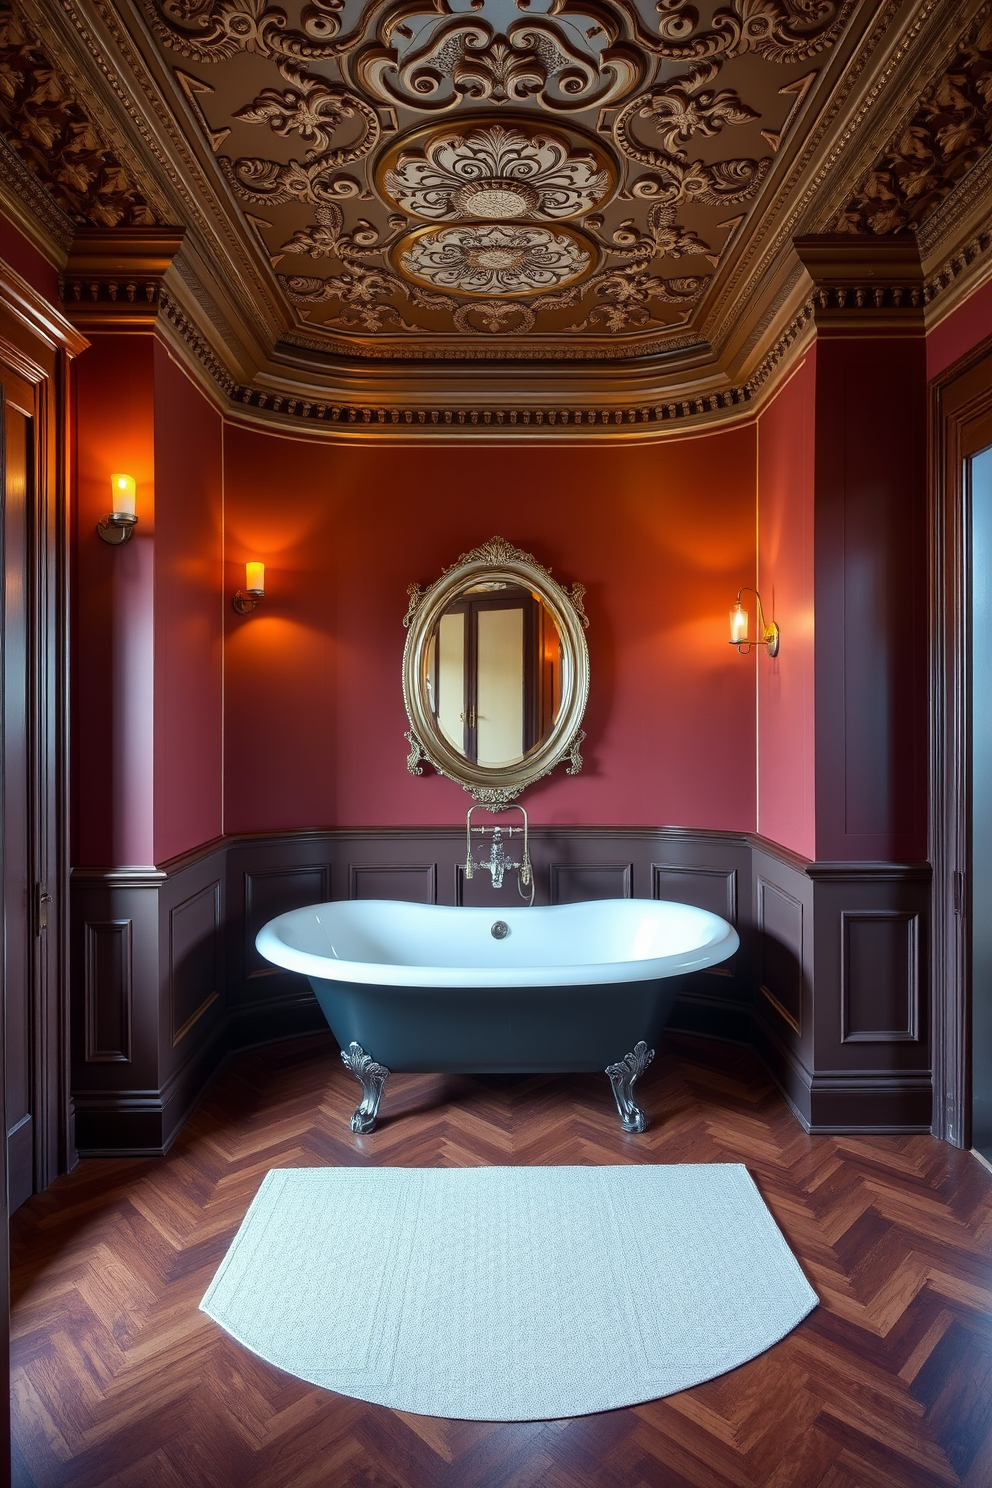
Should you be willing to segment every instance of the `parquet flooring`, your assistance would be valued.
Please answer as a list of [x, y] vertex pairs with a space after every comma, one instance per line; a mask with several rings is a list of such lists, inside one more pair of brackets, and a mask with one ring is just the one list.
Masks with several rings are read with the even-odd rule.
[[[682, 1037], [671, 1038], [638, 1088], [653, 1125], [640, 1137], [621, 1133], [605, 1077], [391, 1077], [380, 1128], [368, 1137], [353, 1137], [346, 1124], [358, 1090], [325, 1036], [243, 1054], [227, 1066], [165, 1160], [87, 1161], [18, 1211], [12, 1223], [12, 1351], [14, 1482], [19, 1488], [633, 1488], [992, 1488], [992, 1176], [974, 1158], [926, 1136], [808, 1138], [747, 1051]], [[280, 1373], [242, 1349], [198, 1310], [198, 1303], [265, 1172], [272, 1166], [668, 1163], [745, 1162], [822, 1301], [794, 1333], [764, 1355], [720, 1379], [646, 1406], [566, 1421], [517, 1424], [470, 1423], [408, 1416], [324, 1392]]]

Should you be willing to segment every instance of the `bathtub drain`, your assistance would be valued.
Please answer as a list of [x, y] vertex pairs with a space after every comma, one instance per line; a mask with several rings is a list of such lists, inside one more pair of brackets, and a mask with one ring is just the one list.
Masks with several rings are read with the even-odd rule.
[[494, 923], [491, 928], [491, 934], [496, 940], [501, 940], [509, 934], [509, 926], [501, 920]]

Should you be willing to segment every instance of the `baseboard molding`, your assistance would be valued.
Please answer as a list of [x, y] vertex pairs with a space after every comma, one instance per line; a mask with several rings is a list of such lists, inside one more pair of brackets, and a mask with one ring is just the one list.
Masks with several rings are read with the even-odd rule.
[[[464, 879], [464, 830], [456, 826], [284, 832], [221, 838], [158, 867], [87, 869], [72, 874], [73, 1004], [73, 1088], [77, 1148], [82, 1155], [153, 1155], [167, 1149], [226, 1057], [236, 1050], [324, 1028], [316, 1001], [302, 979], [269, 968], [254, 951], [254, 934], [268, 918], [299, 905], [335, 898], [389, 897], [443, 903], [519, 904], [510, 875], [499, 895], [480, 877]], [[926, 948], [929, 938], [929, 867], [921, 864], [817, 864], [758, 836], [681, 828], [537, 827], [530, 830], [538, 903], [560, 903], [607, 896], [669, 898], [702, 905], [736, 923], [741, 949], [723, 969], [687, 977], [670, 1025], [673, 1031], [752, 1045], [807, 1131], [927, 1131], [930, 1118], [929, 995]]]

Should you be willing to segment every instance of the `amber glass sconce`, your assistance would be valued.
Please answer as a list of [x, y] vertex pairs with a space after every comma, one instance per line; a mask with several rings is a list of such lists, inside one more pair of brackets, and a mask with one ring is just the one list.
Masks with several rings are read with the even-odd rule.
[[[766, 622], [760, 596], [757, 590], [749, 586], [743, 586], [738, 592], [736, 602], [730, 613], [730, 644], [735, 645], [740, 654], [748, 654], [755, 645], [764, 645], [769, 655], [774, 657], [778, 654], [780, 642], [780, 630], [776, 621]], [[759, 635], [753, 638], [749, 633], [749, 618], [747, 610], [742, 606], [742, 596], [744, 592], [754, 593], [757, 604]]]
[[232, 600], [232, 606], [236, 613], [244, 615], [253, 611], [264, 594], [264, 563], [256, 561], [250, 561], [245, 564], [246, 577], [244, 590], [238, 590]]
[[119, 545], [129, 540], [138, 521], [136, 513], [136, 482], [132, 476], [120, 472], [111, 475], [112, 497], [112, 510], [99, 520], [96, 529], [100, 539], [111, 545]]

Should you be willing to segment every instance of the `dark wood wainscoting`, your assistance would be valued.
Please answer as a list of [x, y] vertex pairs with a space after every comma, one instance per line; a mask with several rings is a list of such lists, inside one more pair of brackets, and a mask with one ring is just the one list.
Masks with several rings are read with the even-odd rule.
[[[168, 1146], [224, 1057], [232, 1050], [321, 1028], [324, 1023], [306, 981], [266, 964], [253, 947], [258, 928], [281, 911], [328, 899], [388, 898], [427, 903], [509, 906], [520, 902], [514, 874], [495, 892], [487, 875], [466, 876], [464, 831], [439, 827], [269, 834], [220, 840], [156, 870], [78, 870], [73, 873], [73, 1080], [77, 1147], [82, 1154], [158, 1153]], [[740, 834], [657, 829], [535, 827], [530, 834], [538, 903], [565, 903], [605, 897], [667, 898], [712, 909], [737, 925], [742, 945], [731, 963], [686, 977], [671, 1026], [723, 1039], [754, 1044], [806, 1126], [813, 1130], [930, 1130], [930, 1086], [928, 966], [929, 870], [925, 865], [814, 865], [762, 839]]]

